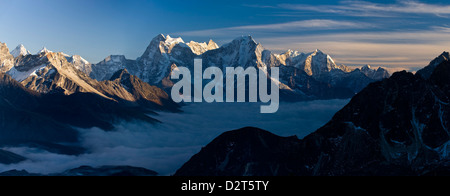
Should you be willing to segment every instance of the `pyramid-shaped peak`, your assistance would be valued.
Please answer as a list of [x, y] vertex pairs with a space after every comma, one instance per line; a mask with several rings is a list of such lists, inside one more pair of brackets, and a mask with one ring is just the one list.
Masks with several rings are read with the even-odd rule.
[[44, 47], [37, 53], [40, 54], [45, 54], [53, 52], [49, 50], [45, 47]]
[[214, 49], [216, 49], [220, 47], [216, 44], [218, 43], [215, 43], [211, 38], [208, 43], [208, 45], [207, 45], [209, 50]]
[[25, 49], [25, 46], [23, 44], [19, 44], [16, 48], [17, 49]]
[[211, 38], [208, 43], [208, 45], [215, 44], [216, 44]]
[[12, 52], [11, 50], [11, 56], [12, 54], [14, 58], [18, 57], [19, 56], [25, 56], [30, 54], [30, 53], [25, 47], [23, 44], [18, 45]]

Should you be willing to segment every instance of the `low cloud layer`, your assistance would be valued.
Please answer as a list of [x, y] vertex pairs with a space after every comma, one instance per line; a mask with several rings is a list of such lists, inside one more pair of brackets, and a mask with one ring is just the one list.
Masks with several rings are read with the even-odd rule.
[[126, 123], [117, 126], [116, 131], [108, 132], [97, 129], [80, 130], [82, 137], [82, 145], [91, 151], [90, 153], [78, 156], [59, 155], [37, 149], [25, 148], [10, 148], [4, 149], [27, 157], [30, 160], [14, 165], [0, 165], [0, 172], [15, 169], [24, 169], [30, 172], [41, 173], [45, 174], [59, 172], [84, 165], [96, 166], [107, 165], [127, 165], [143, 167], [157, 171], [162, 175], [168, 175], [172, 174], [203, 147], [223, 132], [249, 126], [253, 126], [265, 129], [282, 136], [290, 136], [295, 135], [302, 138], [322, 126], [331, 119], [335, 112], [342, 108], [350, 100], [333, 100], [329, 101], [317, 101], [293, 103], [281, 103], [279, 111], [274, 114], [259, 114], [260, 103], [235, 103], [193, 104], [183, 107], [184, 113], [163, 113], [155, 117], [164, 123], [158, 125]]

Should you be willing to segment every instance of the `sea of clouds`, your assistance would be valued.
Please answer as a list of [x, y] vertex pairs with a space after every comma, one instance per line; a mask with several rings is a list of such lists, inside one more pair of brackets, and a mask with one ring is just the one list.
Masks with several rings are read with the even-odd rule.
[[110, 165], [127, 165], [141, 167], [157, 171], [161, 175], [171, 175], [203, 147], [224, 132], [248, 126], [259, 127], [281, 136], [290, 136], [295, 135], [300, 139], [321, 127], [331, 119], [334, 114], [350, 101], [346, 100], [331, 100], [289, 103], [281, 102], [279, 112], [272, 114], [260, 114], [260, 103], [194, 103], [184, 106], [181, 113], [172, 113], [162, 112], [155, 116], [151, 116], [163, 122], [157, 125], [138, 123], [124, 123], [117, 125], [116, 130], [107, 132], [96, 128], [88, 129], [80, 129], [81, 143], [90, 152], [78, 156], [60, 155], [33, 148], [3, 148], [7, 150], [24, 156], [29, 159], [18, 164], [8, 165], [0, 165], [0, 172], [15, 169], [19, 170], [23, 169], [34, 173], [48, 174], [60, 172], [83, 165], [95, 166]]

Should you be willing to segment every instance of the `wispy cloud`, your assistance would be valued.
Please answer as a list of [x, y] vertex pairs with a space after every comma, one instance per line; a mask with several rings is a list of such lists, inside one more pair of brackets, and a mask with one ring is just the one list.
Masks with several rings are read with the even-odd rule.
[[242, 34], [242, 32], [247, 32], [251, 31], [251, 33], [260, 32], [268, 33], [287, 32], [309, 31], [316, 30], [326, 30], [349, 29], [355, 29], [376, 28], [376, 25], [368, 23], [360, 22], [343, 21], [333, 20], [311, 19], [313, 20], [304, 20], [281, 23], [272, 24], [252, 25], [240, 26], [224, 28], [210, 29], [205, 30], [193, 31], [178, 33], [177, 34], [188, 36], [209, 36], [216, 35], [214, 36], [223, 35]]
[[251, 35], [266, 48], [275, 52], [281, 52], [291, 49], [307, 52], [317, 49], [327, 52], [339, 63], [351, 65], [371, 64], [375, 66], [385, 66], [394, 70], [407, 67], [412, 71], [425, 66], [436, 56], [450, 49], [450, 24], [446, 18], [450, 18], [450, 3], [433, 3], [415, 0], [401, 0], [389, 3], [380, 3], [369, 0], [345, 0], [334, 4], [283, 4], [261, 5], [244, 5], [244, 6], [263, 10], [262, 15], [271, 17], [288, 18], [291, 22], [271, 24], [258, 24], [184, 32], [178, 34], [184, 36], [199, 37], [206, 36], [218, 39], [220, 43], [225, 43], [236, 37], [243, 35]]
[[259, 39], [267, 49], [274, 51], [284, 51], [288, 48], [303, 51], [311, 51], [317, 48], [333, 56], [338, 63], [350, 65], [357, 65], [370, 64], [380, 66], [386, 66], [391, 68], [402, 67], [408, 67], [412, 70], [425, 66], [435, 57], [445, 51], [450, 49], [450, 38], [449, 29], [444, 27], [436, 27], [432, 29], [412, 32], [408, 31], [386, 32], [357, 32], [333, 33], [318, 35], [287, 36], [277, 37], [267, 37]]
[[290, 10], [307, 11], [311, 11], [323, 13], [331, 13], [354, 16], [366, 16], [389, 17], [395, 16], [399, 14], [430, 14], [439, 16], [446, 17], [450, 16], [450, 5], [430, 4], [425, 3], [418, 1], [406, 0], [402, 0], [397, 2], [394, 4], [386, 4], [376, 3], [365, 1], [341, 1], [339, 5], [318, 5], [296, 4], [282, 4], [278, 5], [278, 9], [279, 8]]
[[370, 27], [374, 27], [374, 25], [366, 23], [358, 22], [341, 21], [331, 20], [322, 20], [317, 19], [313, 20], [306, 20], [275, 24], [259, 25], [253, 25], [236, 27], [230, 28], [236, 30], [246, 30], [250, 29], [263, 30], [278, 30], [295, 29], [299, 28], [320, 29], [358, 29]]

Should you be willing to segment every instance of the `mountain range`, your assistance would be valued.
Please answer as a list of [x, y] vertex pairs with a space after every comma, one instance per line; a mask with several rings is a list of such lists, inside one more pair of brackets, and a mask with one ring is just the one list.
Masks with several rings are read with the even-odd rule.
[[303, 139], [299, 139], [295, 136], [286, 138], [277, 136], [261, 129], [250, 127], [224, 133], [215, 139], [194, 156], [177, 171], [175, 175], [184, 176], [285, 176], [293, 175], [308, 176], [337, 176], [360, 175], [370, 176], [377, 175], [385, 176], [414, 175], [450, 175], [450, 134], [449, 129], [450, 115], [450, 62], [448, 58], [448, 53], [444, 52], [427, 66], [415, 75], [406, 71], [394, 73], [390, 78], [370, 84], [359, 93], [325, 125]]
[[[153, 38], [143, 55], [135, 60], [131, 60], [122, 55], [113, 55], [109, 56], [97, 64], [90, 63], [78, 55], [70, 56], [63, 53], [55, 53], [44, 48], [34, 56], [21, 44], [8, 55], [6, 46], [2, 46], [5, 57], [1, 58], [5, 62], [2, 70], [7, 73], [30, 89], [45, 93], [52, 90], [57, 86], [65, 90], [66, 95], [77, 91], [94, 93], [106, 97], [114, 97], [120, 95], [121, 99], [130, 100], [128, 95], [120, 92], [101, 92], [98, 87], [103, 81], [107, 81], [118, 71], [125, 69], [131, 74], [145, 82], [169, 92], [175, 81], [170, 79], [170, 75], [175, 68], [180, 66], [189, 68], [192, 72], [195, 57], [203, 59], [203, 69], [214, 66], [224, 69], [228, 67], [252, 67], [268, 71], [273, 67], [280, 67], [279, 83], [282, 100], [302, 101], [307, 100], [343, 98], [352, 97], [370, 83], [389, 77], [388, 71], [382, 68], [372, 69], [369, 65], [353, 70], [344, 65], [337, 65], [331, 57], [319, 50], [308, 53], [302, 53], [290, 50], [282, 54], [276, 54], [266, 49], [250, 36], [242, 36], [220, 47], [212, 39], [207, 43], [190, 42], [186, 44], [182, 38], [174, 38], [160, 34]], [[64, 77], [51, 78], [55, 72]], [[91, 78], [101, 82], [92, 81]]]
[[159, 121], [149, 116], [160, 110], [179, 112], [179, 105], [173, 102], [166, 92], [156, 86], [152, 86], [127, 72], [127, 70], [119, 70], [108, 80], [99, 82], [79, 70], [76, 66], [87, 61], [78, 56], [70, 57], [63, 53], [50, 51], [45, 48], [33, 56], [22, 45], [16, 48], [11, 54], [5, 44], [0, 44], [0, 59], [1, 63], [0, 82], [0, 132], [2, 136], [0, 140], [1, 146], [23, 146], [34, 147], [62, 154], [77, 154], [84, 153], [84, 149], [78, 147], [79, 132], [74, 129], [79, 128], [88, 128], [97, 127], [104, 130], [113, 130], [116, 125], [123, 121], [140, 121], [148, 123], [158, 123]]
[[283, 100], [293, 100], [298, 101], [320, 99], [349, 98], [370, 83], [389, 77], [388, 71], [382, 68], [373, 69], [369, 66], [353, 70], [344, 65], [336, 65], [333, 59], [328, 55], [319, 50], [309, 53], [302, 53], [290, 50], [282, 54], [275, 54], [265, 48], [250, 36], [242, 36], [220, 47], [211, 40], [207, 43], [190, 42], [186, 44], [182, 38], [174, 38], [160, 34], [153, 39], [142, 56], [135, 60], [126, 59], [123, 55], [113, 55], [108, 57], [100, 63], [83, 65], [81, 70], [95, 79], [100, 81], [108, 79], [117, 70], [126, 68], [130, 73], [140, 78], [144, 81], [164, 89], [170, 89], [174, 82], [170, 77], [172, 70], [179, 66], [188, 67], [193, 74], [194, 58], [201, 58], [203, 62], [203, 69], [212, 66], [219, 67], [224, 71], [226, 67], [252, 67], [269, 71], [273, 67], [280, 67], [280, 88]]

